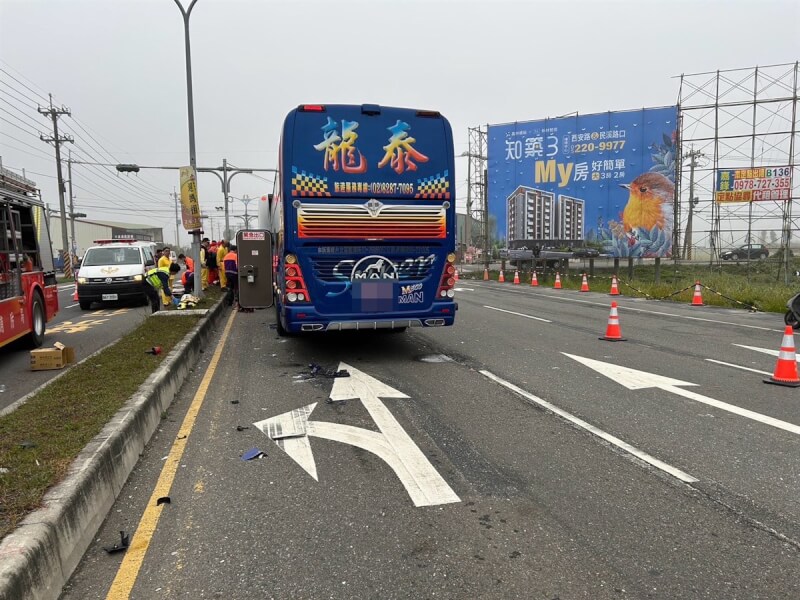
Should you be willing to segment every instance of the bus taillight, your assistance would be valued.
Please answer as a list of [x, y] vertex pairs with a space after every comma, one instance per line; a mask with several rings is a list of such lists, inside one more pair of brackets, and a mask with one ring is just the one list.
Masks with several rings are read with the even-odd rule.
[[302, 112], [325, 112], [325, 106], [317, 104], [310, 104], [308, 105], [301, 105], [298, 109]]
[[286, 301], [290, 303], [310, 302], [310, 298], [308, 292], [299, 264], [297, 264], [297, 257], [289, 253], [285, 258], [285, 263], [284, 267], [287, 293], [286, 294]]
[[456, 256], [451, 252], [447, 257], [447, 263], [443, 271], [436, 297], [437, 300], [449, 300], [454, 298], [455, 292], [454, 287], [455, 283], [455, 279], [453, 276], [455, 272], [455, 268], [454, 264]]

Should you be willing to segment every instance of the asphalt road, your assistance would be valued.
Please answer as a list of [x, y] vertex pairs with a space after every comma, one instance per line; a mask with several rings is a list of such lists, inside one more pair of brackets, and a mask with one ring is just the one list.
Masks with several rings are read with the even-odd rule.
[[[59, 284], [59, 311], [56, 317], [46, 325], [44, 347], [51, 346], [56, 342], [75, 347], [76, 360], [81, 360], [87, 356], [114, 341], [141, 323], [150, 312], [148, 307], [127, 303], [108, 303], [104, 305], [94, 304], [92, 310], [82, 311], [76, 302], [72, 302], [73, 284]], [[0, 386], [5, 386], [0, 394], [0, 410], [12, 404], [17, 400], [63, 371], [58, 370], [38, 371], [31, 371], [29, 349], [21, 348], [16, 343], [0, 349]]]
[[[599, 341], [608, 324], [610, 297], [600, 294], [462, 281], [457, 296], [461, 307], [454, 328], [396, 333], [277, 338], [271, 311], [235, 314], [217, 366], [211, 370], [212, 346], [173, 405], [65, 591], [63, 599], [118, 598], [680, 598], [800, 598], [800, 389], [767, 385], [761, 380], [773, 371], [782, 337], [782, 316], [618, 298], [623, 342]], [[254, 424], [315, 403], [304, 432], [283, 421], [284, 451]], [[172, 502], [152, 511], [154, 487], [175, 441], [186, 444], [168, 493]], [[151, 538], [141, 529], [127, 555], [104, 553], [122, 531], [135, 532], [143, 515], [157, 515]], [[203, 401], [187, 439], [177, 433], [192, 400]], [[254, 447], [267, 457], [245, 462], [239, 457]], [[130, 595], [115, 595], [123, 581], [133, 582]], [[351, 377], [331, 377], [340, 368]]]

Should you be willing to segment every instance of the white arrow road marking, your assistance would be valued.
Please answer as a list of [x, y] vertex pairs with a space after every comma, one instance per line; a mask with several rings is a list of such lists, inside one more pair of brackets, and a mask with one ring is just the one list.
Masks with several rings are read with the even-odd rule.
[[565, 355], [585, 365], [603, 375], [632, 390], [655, 387], [684, 397], [688, 399], [703, 403], [792, 433], [800, 435], [800, 426], [711, 398], [676, 386], [696, 386], [696, 384], [673, 379], [655, 374], [620, 366], [591, 359], [563, 353]]
[[485, 308], [518, 316], [531, 319], [549, 323], [553, 321], [551, 321], [546, 319], [524, 314], [503, 309], [486, 305], [484, 305], [484, 309]]
[[520, 395], [530, 401], [560, 416], [566, 420], [632, 455], [658, 469], [671, 475], [684, 482], [689, 483], [697, 482], [698, 479], [685, 472], [662, 461], [644, 452], [616, 437], [598, 428], [562, 409], [526, 391], [486, 370], [480, 370], [481, 374]]
[[458, 502], [460, 499], [430, 463], [419, 448], [403, 429], [379, 398], [408, 398], [407, 395], [344, 363], [340, 363], [339, 369], [348, 370], [350, 377], [335, 378], [330, 397], [334, 401], [354, 399], [360, 399], [378, 427], [381, 433], [346, 425], [308, 420], [317, 403], [315, 403], [253, 424], [268, 436], [316, 480], [318, 480], [315, 462], [308, 438], [313, 436], [356, 446], [371, 452], [386, 462], [398, 477], [416, 506], [427, 506]]
[[[765, 354], [777, 357], [779, 356], [779, 351], [775, 350], [738, 344], [732, 344], [734, 345], [743, 348], [751, 350]], [[796, 361], [800, 362], [800, 356], [796, 356]]]
[[315, 463], [307, 435], [308, 418], [318, 403], [313, 403], [301, 408], [253, 424], [269, 437], [307, 472], [313, 478], [318, 482], [318, 477]]

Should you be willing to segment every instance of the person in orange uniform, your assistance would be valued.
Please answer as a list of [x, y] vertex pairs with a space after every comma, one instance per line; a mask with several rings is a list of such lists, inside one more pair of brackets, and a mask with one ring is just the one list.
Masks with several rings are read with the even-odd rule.
[[238, 259], [237, 248], [235, 244], [231, 244], [230, 249], [223, 258], [223, 268], [226, 273], [227, 287], [226, 302], [228, 306], [233, 306], [234, 303], [238, 303]]
[[194, 262], [192, 258], [184, 255], [185, 254], [179, 254], [177, 258], [180, 264], [181, 264], [186, 268], [182, 275], [181, 279], [184, 289], [184, 293], [188, 294], [192, 294], [194, 290]]
[[217, 249], [217, 263], [219, 271], [219, 279], [220, 289], [227, 289], [227, 280], [224, 265], [224, 258], [229, 251], [229, 243], [224, 239], [219, 242]]
[[29, 255], [23, 255], [22, 266], [22, 271], [27, 272], [33, 271], [33, 262]]

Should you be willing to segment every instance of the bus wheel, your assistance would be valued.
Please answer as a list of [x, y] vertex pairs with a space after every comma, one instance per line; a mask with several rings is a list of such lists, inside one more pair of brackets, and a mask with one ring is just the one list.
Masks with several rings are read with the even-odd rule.
[[45, 334], [46, 318], [44, 304], [40, 294], [36, 292], [33, 297], [31, 313], [31, 331], [27, 337], [28, 346], [34, 348], [40, 347], [43, 343]]
[[290, 334], [283, 326], [281, 320], [280, 307], [276, 297], [274, 300], [275, 311], [276, 327], [277, 332], [280, 337], [286, 337]]

